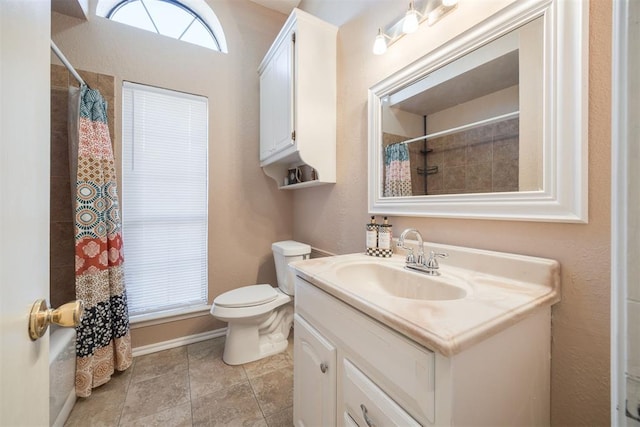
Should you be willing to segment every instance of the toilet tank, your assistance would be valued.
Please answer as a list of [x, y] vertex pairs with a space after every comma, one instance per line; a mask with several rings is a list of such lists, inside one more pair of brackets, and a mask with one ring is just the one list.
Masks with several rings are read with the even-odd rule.
[[288, 267], [289, 263], [297, 260], [308, 259], [311, 251], [310, 245], [290, 240], [272, 243], [272, 248], [276, 269], [278, 285], [281, 291], [288, 295], [294, 295], [294, 273]]

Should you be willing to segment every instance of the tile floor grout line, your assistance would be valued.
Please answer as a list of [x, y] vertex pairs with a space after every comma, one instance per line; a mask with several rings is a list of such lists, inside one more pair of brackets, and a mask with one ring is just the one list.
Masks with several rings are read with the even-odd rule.
[[191, 387], [191, 378], [190, 371], [191, 359], [189, 355], [189, 347], [187, 344], [186, 348], [187, 368], [187, 380], [189, 396], [189, 400], [190, 416], [191, 420], [190, 425], [193, 426], [194, 420], [194, 416], [193, 411], [194, 413], [193, 404], [193, 399]]
[[247, 372], [246, 373], [245, 365], [243, 365], [243, 369], [247, 378], [250, 387], [254, 398], [256, 402], [257, 403], [262, 415], [262, 417], [266, 424], [268, 425], [268, 424], [265, 413], [256, 394], [252, 381]]
[[128, 379], [125, 390], [125, 395], [121, 405], [120, 412], [118, 416], [117, 425], [118, 426], [120, 426], [122, 422], [122, 419], [124, 411], [126, 405], [126, 401], [130, 391], [131, 384], [133, 377], [133, 372], [135, 368], [136, 360], [137, 359], [133, 358], [131, 366], [127, 369], [131, 369], [131, 372]]

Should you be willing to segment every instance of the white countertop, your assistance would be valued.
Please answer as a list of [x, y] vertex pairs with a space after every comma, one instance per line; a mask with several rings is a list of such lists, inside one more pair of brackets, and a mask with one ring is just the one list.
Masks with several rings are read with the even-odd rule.
[[345, 285], [336, 272], [336, 268], [347, 263], [375, 261], [393, 268], [404, 269], [404, 256], [396, 254], [390, 258], [376, 258], [361, 254], [352, 254], [298, 261], [290, 264], [299, 276], [349, 305], [424, 346], [446, 356], [454, 355], [514, 324], [537, 309], [549, 306], [560, 301], [560, 265], [554, 260], [442, 245], [428, 244], [428, 248], [448, 252], [450, 257], [440, 262], [442, 278], [458, 284], [468, 292], [465, 298], [452, 300], [421, 300], [396, 297], [369, 290], [360, 285], [356, 291]]

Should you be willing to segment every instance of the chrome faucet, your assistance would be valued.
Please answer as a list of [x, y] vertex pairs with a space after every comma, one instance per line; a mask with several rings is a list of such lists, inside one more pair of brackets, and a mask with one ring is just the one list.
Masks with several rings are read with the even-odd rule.
[[[423, 239], [420, 232], [416, 229], [412, 228], [408, 228], [403, 231], [400, 236], [397, 246], [409, 251], [406, 258], [406, 264], [424, 264], [424, 256]], [[416, 261], [412, 248], [406, 247], [404, 242], [406, 237], [409, 233], [413, 233], [416, 235], [418, 242], [418, 257]]]
[[[443, 252], [439, 253], [432, 250], [431, 249], [429, 258], [425, 261], [423, 242], [423, 238], [418, 230], [411, 228], [404, 230], [401, 234], [397, 244], [397, 246], [407, 250], [406, 263], [405, 268], [418, 271], [430, 275], [440, 275], [437, 258], [444, 258], [448, 256], [448, 254]], [[416, 259], [412, 248], [405, 246], [405, 238], [409, 233], [413, 233], [416, 235], [418, 242], [418, 255]]]

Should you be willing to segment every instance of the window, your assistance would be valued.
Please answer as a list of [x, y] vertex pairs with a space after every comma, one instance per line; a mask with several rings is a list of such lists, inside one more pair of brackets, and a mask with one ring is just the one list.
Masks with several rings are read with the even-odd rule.
[[220, 23], [210, 7], [203, 0], [123, 0], [117, 1], [111, 0], [101, 0], [97, 9], [97, 15], [125, 24], [218, 51], [227, 52], [226, 44]]
[[207, 196], [208, 174], [207, 146], [208, 138], [208, 99], [203, 97], [126, 82], [123, 87], [123, 123], [122, 218], [125, 258], [125, 278], [130, 316], [134, 316], [171, 311], [186, 311], [207, 304], [207, 227], [208, 221]]

